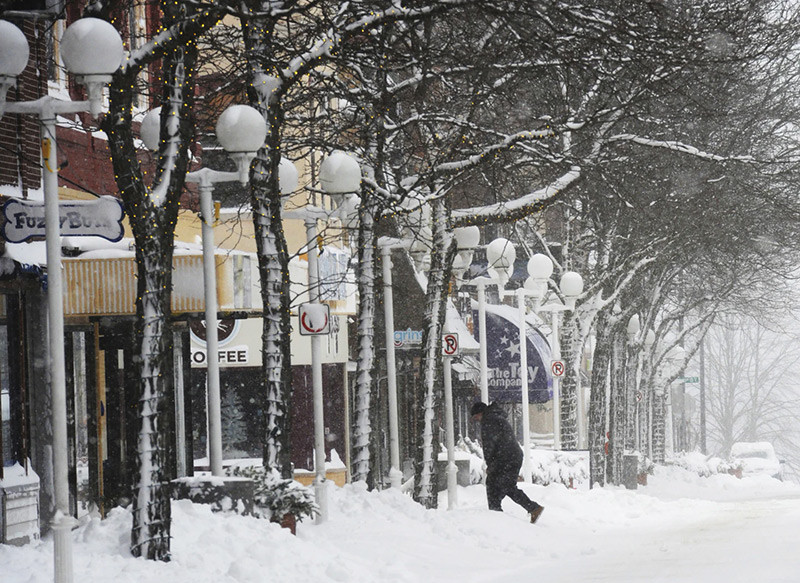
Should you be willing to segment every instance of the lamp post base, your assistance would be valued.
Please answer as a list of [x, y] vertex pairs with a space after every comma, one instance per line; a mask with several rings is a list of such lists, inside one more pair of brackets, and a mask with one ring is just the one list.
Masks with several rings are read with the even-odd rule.
[[55, 583], [73, 583], [73, 549], [71, 531], [79, 522], [71, 516], [66, 516], [61, 514], [56, 516], [51, 526], [53, 531], [54, 539], [54, 579]]

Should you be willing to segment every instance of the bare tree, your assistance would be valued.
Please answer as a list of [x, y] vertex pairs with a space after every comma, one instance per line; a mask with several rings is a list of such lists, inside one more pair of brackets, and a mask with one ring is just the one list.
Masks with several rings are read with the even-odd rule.
[[[796, 420], [800, 410], [800, 396], [797, 392], [795, 380], [800, 359], [796, 332], [783, 328], [769, 328], [762, 318], [740, 313], [732, 313], [721, 316], [705, 338], [707, 423], [711, 452], [724, 457], [729, 455], [732, 444], [738, 441], [771, 441], [782, 456], [790, 460], [795, 469], [800, 457], [797, 445]], [[786, 321], [793, 323], [793, 318]]]

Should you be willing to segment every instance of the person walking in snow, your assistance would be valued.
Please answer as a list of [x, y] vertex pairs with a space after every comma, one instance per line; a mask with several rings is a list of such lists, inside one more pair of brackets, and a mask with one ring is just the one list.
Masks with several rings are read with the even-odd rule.
[[545, 508], [529, 498], [516, 484], [523, 461], [523, 453], [511, 426], [497, 404], [486, 405], [482, 402], [475, 402], [470, 412], [473, 419], [481, 423], [481, 439], [486, 467], [486, 491], [489, 510], [502, 511], [501, 502], [507, 496], [530, 513], [530, 521], [535, 524]]

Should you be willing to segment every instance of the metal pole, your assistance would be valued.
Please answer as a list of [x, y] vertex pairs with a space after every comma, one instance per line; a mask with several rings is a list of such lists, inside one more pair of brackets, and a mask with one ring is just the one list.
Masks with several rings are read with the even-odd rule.
[[213, 224], [214, 218], [212, 197], [213, 184], [202, 180], [199, 184], [201, 219], [205, 308], [207, 383], [208, 447], [211, 472], [215, 476], [223, 476], [222, 453], [220, 378], [219, 363], [216, 273]]
[[699, 348], [700, 374], [699, 380], [700, 400], [700, 449], [701, 453], [707, 453], [706, 411], [705, 375], [705, 365], [704, 344], [704, 340], [701, 340]]
[[61, 259], [58, 190], [58, 169], [55, 115], [53, 111], [41, 111], [42, 128], [43, 184], [45, 211], [48, 313], [49, 333], [51, 400], [51, 413], [53, 436], [53, 475], [55, 506], [55, 514], [52, 526], [54, 533], [54, 579], [56, 583], [73, 583], [72, 544], [71, 529], [77, 524], [69, 510], [67, 412], [64, 335], [62, 266]]
[[[560, 450], [561, 446], [560, 425], [560, 377], [553, 375], [553, 444], [554, 450]], [[552, 314], [553, 353], [552, 360], [560, 360], [561, 358], [559, 335], [559, 312], [554, 310]]]
[[389, 426], [390, 466], [389, 476], [391, 487], [400, 488], [402, 480], [402, 473], [400, 469], [399, 446], [398, 413], [395, 352], [394, 339], [393, 298], [392, 277], [392, 266], [391, 249], [389, 245], [381, 246], [384, 298], [385, 342], [386, 350], [387, 382], [389, 413]]
[[[665, 386], [664, 400], [665, 404], [664, 426], [664, 450], [666, 457], [670, 457], [675, 453], [674, 430], [674, 419], [672, 382]], [[670, 370], [670, 376], [672, 373]]]
[[523, 437], [523, 456], [522, 475], [524, 483], [531, 483], [530, 450], [530, 416], [528, 387], [527, 342], [527, 331], [525, 301], [525, 289], [520, 287], [517, 291], [517, 295], [519, 315], [519, 338], [520, 360], [520, 380], [522, 411]]
[[447, 454], [447, 480], [448, 502], [448, 510], [453, 510], [457, 504], [457, 467], [455, 461], [454, 419], [453, 410], [451, 358], [446, 356], [443, 359], [443, 366], [445, 409], [445, 435]]
[[488, 363], [487, 350], [486, 327], [486, 313], [485, 282], [482, 278], [477, 280], [477, 291], [479, 314], [479, 348], [480, 370], [480, 381], [481, 401], [489, 405], [488, 382]]
[[[315, 474], [314, 483], [316, 500], [320, 510], [316, 520], [317, 525], [327, 521], [328, 515], [326, 475], [326, 459], [324, 429], [324, 415], [321, 336], [314, 334], [311, 338], [311, 358], [313, 401], [315, 468]], [[308, 245], [307, 253], [308, 259], [308, 276], [309, 294], [311, 303], [318, 303], [320, 297], [317, 258], [318, 260], [316, 218], [306, 218], [305, 223]]]

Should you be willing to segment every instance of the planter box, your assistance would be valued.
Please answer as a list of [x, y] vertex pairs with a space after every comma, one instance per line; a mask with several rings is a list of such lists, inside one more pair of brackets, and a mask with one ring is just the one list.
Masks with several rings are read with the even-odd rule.
[[729, 474], [734, 476], [739, 479], [741, 479], [743, 475], [742, 468], [737, 468], [735, 469], [729, 469], [728, 472]]
[[[330, 480], [340, 487], [344, 486], [346, 482], [346, 477], [347, 473], [345, 468], [341, 468], [339, 469], [328, 469], [326, 472], [326, 480]], [[314, 473], [308, 470], [295, 470], [293, 474], [293, 479], [299, 482], [305, 486], [312, 486], [315, 475]]]
[[295, 515], [290, 513], [286, 513], [281, 519], [274, 519], [270, 521], [272, 522], [279, 523], [282, 528], [290, 529], [291, 534], [296, 535], [296, 527], [297, 521]]
[[[469, 459], [456, 459], [455, 462], [457, 470], [456, 479], [457, 486], [470, 486], [470, 463]], [[436, 466], [438, 485], [438, 490], [442, 491], [447, 489], [447, 467], [448, 463], [446, 459], [438, 459]]]
[[195, 476], [180, 478], [172, 481], [172, 499], [188, 499], [197, 503], [210, 504], [213, 512], [230, 511], [244, 515], [251, 515], [253, 512], [254, 482], [248, 478], [228, 476]]

